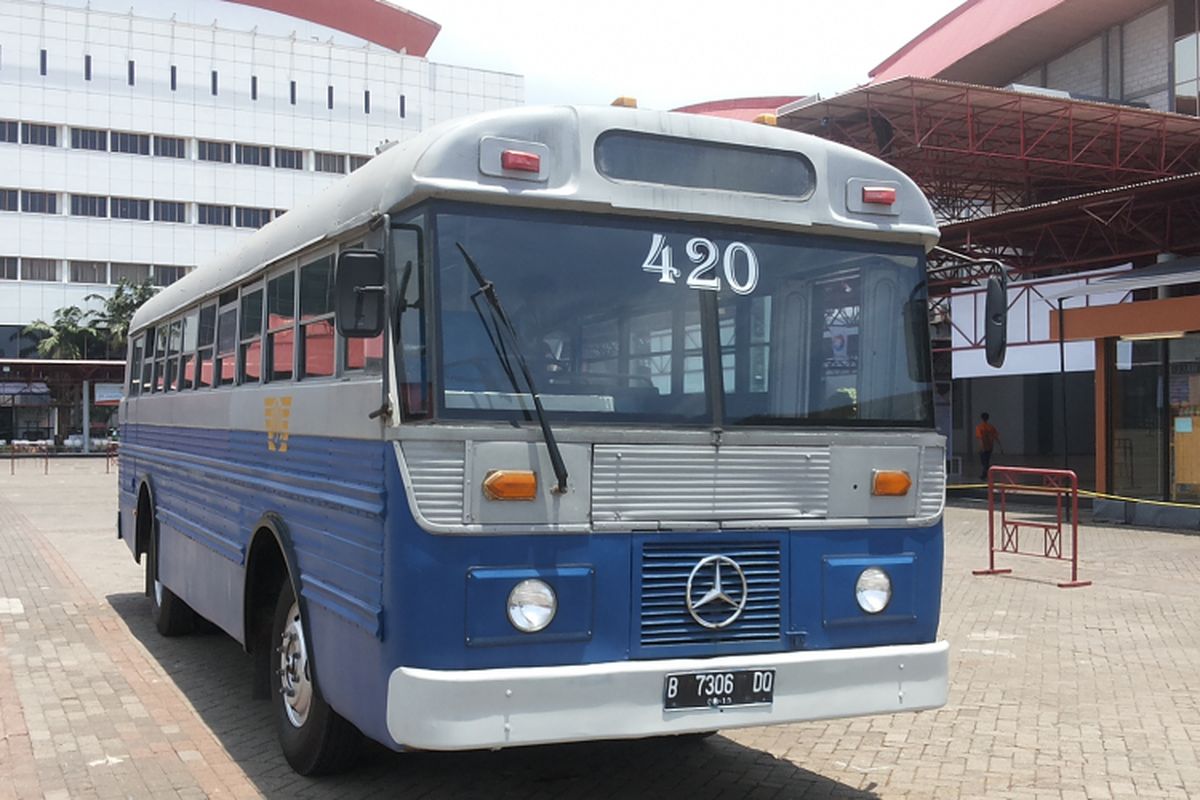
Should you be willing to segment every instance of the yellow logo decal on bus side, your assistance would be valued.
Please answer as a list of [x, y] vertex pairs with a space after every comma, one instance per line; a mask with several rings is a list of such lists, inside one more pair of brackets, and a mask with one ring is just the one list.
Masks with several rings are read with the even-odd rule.
[[280, 397], [264, 397], [264, 415], [267, 438], [267, 449], [272, 452], [286, 453], [288, 448], [289, 424], [290, 410], [293, 399], [290, 395]]

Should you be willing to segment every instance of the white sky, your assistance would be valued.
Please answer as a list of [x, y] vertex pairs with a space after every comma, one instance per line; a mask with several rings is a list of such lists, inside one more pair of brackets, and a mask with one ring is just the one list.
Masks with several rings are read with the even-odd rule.
[[620, 95], [634, 96], [643, 108], [667, 109], [708, 100], [761, 95], [835, 94], [867, 81], [868, 71], [963, 0], [587, 0], [391, 0], [443, 26], [428, 56], [436, 62], [518, 73], [526, 77], [526, 103], [608, 103]]

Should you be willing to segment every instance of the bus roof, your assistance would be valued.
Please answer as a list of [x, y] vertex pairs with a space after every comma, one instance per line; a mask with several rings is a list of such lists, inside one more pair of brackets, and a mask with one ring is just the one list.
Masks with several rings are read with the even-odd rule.
[[[383, 152], [351, 174], [291, 210], [157, 294], [137, 311], [130, 327], [134, 332], [199, 300], [241, 284], [266, 265], [366, 225], [382, 215], [431, 197], [492, 203], [735, 222], [867, 239], [914, 242], [931, 248], [939, 238], [932, 210], [916, 185], [895, 168], [865, 153], [813, 136], [771, 126], [697, 115], [625, 108], [559, 106], [510, 109], [461, 118], [434, 127]], [[815, 168], [815, 183], [811, 191], [798, 197], [723, 191], [608, 178], [598, 170], [593, 155], [598, 137], [613, 130], [803, 154]], [[544, 155], [543, 180], [522, 179], [483, 172], [484, 139], [532, 146]], [[895, 204], [884, 214], [864, 210], [852, 194], [865, 184], [882, 182], [897, 189]]]

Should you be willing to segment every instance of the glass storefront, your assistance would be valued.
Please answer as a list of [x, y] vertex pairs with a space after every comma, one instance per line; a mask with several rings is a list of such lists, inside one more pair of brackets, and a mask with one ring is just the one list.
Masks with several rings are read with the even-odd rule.
[[1110, 430], [1110, 485], [1115, 494], [1139, 498], [1200, 502], [1200, 333], [1191, 333], [1178, 338], [1117, 342], [1109, 396]]

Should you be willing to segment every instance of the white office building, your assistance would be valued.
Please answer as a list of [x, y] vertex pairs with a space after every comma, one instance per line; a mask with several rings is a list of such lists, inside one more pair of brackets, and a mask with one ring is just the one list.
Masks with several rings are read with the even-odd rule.
[[381, 0], [340, 0], [336, 3], [283, 0], [0, 0], [0, 359], [31, 355], [20, 330], [34, 319], [48, 320], [65, 305], [88, 306], [87, 295], [106, 293], [121, 278], [167, 284], [369, 159], [382, 142], [404, 139], [447, 118], [523, 103], [521, 76], [429, 62], [424, 56], [439, 26]]

